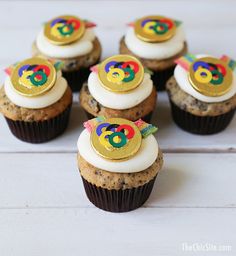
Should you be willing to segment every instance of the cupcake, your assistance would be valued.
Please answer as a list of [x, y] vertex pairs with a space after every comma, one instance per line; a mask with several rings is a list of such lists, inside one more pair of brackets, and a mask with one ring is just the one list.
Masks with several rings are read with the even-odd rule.
[[38, 55], [58, 61], [62, 61], [64, 64], [62, 71], [63, 75], [66, 79], [71, 87], [72, 91], [79, 91], [84, 81], [86, 81], [90, 72], [89, 68], [99, 62], [101, 54], [101, 46], [99, 41], [94, 32], [93, 28], [95, 24], [71, 15], [61, 16], [54, 18], [45, 24], [39, 33], [34, 43], [33, 42], [32, 52], [33, 56]]
[[143, 65], [152, 71], [152, 79], [158, 91], [164, 90], [166, 82], [173, 74], [175, 64], [174, 60], [187, 53], [187, 44], [186, 42], [182, 23], [163, 16], [147, 16], [139, 19], [132, 23], [128, 24], [129, 27], [125, 35], [120, 42], [120, 53], [125, 54], [129, 54], [139, 58]]
[[79, 96], [81, 106], [86, 112], [89, 118], [100, 116], [105, 116], [106, 118], [115, 117], [120, 117], [134, 121], [141, 118], [146, 121], [150, 121], [152, 113], [155, 108], [156, 102], [156, 90], [153, 85], [153, 83], [147, 70], [145, 70], [139, 60], [134, 57], [127, 55], [116, 55], [118, 56], [113, 56], [105, 60], [100, 64], [92, 68], [92, 71], [89, 76], [87, 83], [84, 83]]
[[233, 118], [236, 106], [236, 79], [233, 71], [236, 65], [236, 62], [225, 56], [219, 58], [203, 55], [186, 55], [176, 60], [177, 66], [174, 72], [174, 76], [168, 81], [166, 86], [171, 106], [173, 119], [178, 126], [189, 132], [199, 134], [213, 134], [221, 131], [225, 129]]
[[60, 63], [57, 62], [53, 63], [42, 58], [34, 57], [35, 58], [28, 59], [6, 69], [8, 75], [6, 78], [4, 85], [0, 90], [0, 111], [4, 116], [12, 133], [18, 138], [23, 141], [34, 143], [39, 143], [48, 141], [63, 133], [67, 126], [72, 102], [72, 94], [71, 90], [68, 86], [67, 81], [62, 77], [60, 69]]
[[98, 117], [88, 121], [84, 124], [85, 128], [80, 135], [78, 141], [78, 166], [88, 199], [97, 207], [110, 212], [125, 212], [133, 210], [143, 205], [148, 198], [151, 192], [157, 175], [162, 167], [163, 161], [162, 153], [153, 134], [158, 128], [141, 120], [134, 122], [121, 118], [110, 118]]

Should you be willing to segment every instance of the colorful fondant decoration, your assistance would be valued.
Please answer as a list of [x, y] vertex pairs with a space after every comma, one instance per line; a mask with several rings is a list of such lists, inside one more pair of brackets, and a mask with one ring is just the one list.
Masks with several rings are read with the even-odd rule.
[[[46, 23], [45, 27], [44, 28], [44, 34], [47, 39], [52, 43], [58, 45], [65, 45], [70, 44], [80, 39], [83, 35], [85, 31], [85, 22], [79, 18], [75, 16], [67, 15], [63, 16], [60, 16], [53, 19]], [[93, 25], [92, 22], [91, 25]]]
[[186, 55], [175, 61], [176, 63], [183, 67], [188, 72], [188, 76], [190, 83], [195, 90], [204, 95], [214, 97], [220, 96], [225, 94], [231, 89], [233, 81], [233, 70], [236, 66], [235, 62], [228, 57], [224, 55], [220, 59], [212, 57], [206, 57], [198, 58], [193, 55]]
[[93, 22], [86, 20], [84, 20], [86, 30], [88, 28], [93, 28], [97, 26], [97, 24]]
[[142, 65], [138, 59], [134, 57], [127, 55], [117, 55], [109, 58], [103, 61], [98, 67], [98, 76], [102, 86], [108, 90], [115, 92], [121, 93], [129, 91], [134, 89], [140, 85], [143, 80], [144, 76], [144, 69]]
[[54, 85], [56, 80], [56, 69], [53, 64], [45, 59], [37, 57], [32, 58], [28, 59], [21, 62], [16, 65], [11, 73], [10, 78], [14, 89], [20, 94], [28, 97], [32, 97], [40, 95], [51, 89]]
[[142, 138], [146, 138], [147, 137], [151, 134], [155, 133], [158, 129], [157, 127], [151, 124], [149, 124], [145, 122], [141, 119], [138, 120], [134, 122], [135, 124], [139, 129], [141, 133], [142, 137]]
[[134, 122], [121, 118], [112, 118], [106, 119], [103, 117], [98, 117], [88, 121], [84, 123], [84, 127], [89, 131], [91, 144], [97, 154], [109, 160], [116, 161], [128, 159], [137, 153], [140, 148], [142, 143], [142, 139], [144, 139], [151, 134], [157, 131], [156, 127], [141, 120]]
[[100, 123], [106, 120], [107, 119], [103, 116], [98, 116], [83, 123], [84, 128], [90, 133], [93, 131], [98, 124], [99, 123]]
[[176, 28], [181, 24], [181, 22], [173, 20], [169, 18], [162, 16], [157, 15], [155, 16], [146, 16], [139, 19], [134, 23], [134, 30], [137, 37], [143, 41], [151, 43], [155, 43], [162, 42], [166, 41], [170, 39], [174, 36], [176, 32]]

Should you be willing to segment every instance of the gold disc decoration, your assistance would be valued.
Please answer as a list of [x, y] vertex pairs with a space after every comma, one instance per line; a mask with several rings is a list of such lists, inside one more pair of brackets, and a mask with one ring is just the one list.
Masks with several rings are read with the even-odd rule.
[[132, 90], [139, 86], [143, 80], [144, 76], [144, 69], [142, 65], [138, 59], [134, 57], [127, 55], [117, 55], [106, 59], [99, 65], [98, 70], [98, 76], [101, 83], [104, 88], [113, 92], [122, 93]]
[[143, 41], [151, 43], [156, 43], [166, 41], [173, 37], [175, 34], [176, 30], [176, 26], [175, 21], [169, 18], [162, 16], [147, 16], [137, 20], [134, 25], [134, 30], [137, 37]]
[[210, 57], [205, 57], [197, 59], [190, 67], [189, 74], [189, 80], [193, 88], [200, 93], [206, 96], [215, 97], [223, 95], [229, 91], [232, 85], [233, 78], [233, 74], [231, 69], [230, 69], [225, 61], [216, 58]]
[[136, 125], [132, 122], [128, 120], [120, 118], [111, 118], [104, 121], [98, 124], [91, 134], [91, 144], [97, 154], [107, 159], [115, 161], [121, 160], [128, 159], [137, 153], [141, 146], [142, 141], [142, 137], [141, 133]]
[[67, 15], [63, 16], [60, 16], [53, 19], [46, 23], [45, 27], [44, 28], [44, 34], [47, 39], [52, 43], [58, 45], [65, 45], [70, 44], [76, 41], [82, 37], [85, 31], [85, 25], [84, 21], [75, 16]]
[[54, 86], [56, 79], [56, 70], [50, 62], [45, 59], [37, 57], [32, 58], [28, 59], [21, 62], [15, 67], [11, 75], [11, 81], [14, 88], [18, 93], [24, 96], [31, 97], [37, 96], [42, 94], [49, 90]]

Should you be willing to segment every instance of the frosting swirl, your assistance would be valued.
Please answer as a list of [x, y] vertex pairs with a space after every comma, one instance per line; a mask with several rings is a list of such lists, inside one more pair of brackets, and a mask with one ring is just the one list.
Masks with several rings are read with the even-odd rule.
[[97, 73], [93, 72], [91, 72], [89, 77], [88, 80], [88, 87], [89, 91], [94, 98], [101, 104], [106, 107], [116, 109], [126, 109], [131, 108], [137, 105], [147, 98], [151, 93], [153, 89], [153, 83], [149, 74], [145, 73], [144, 78], [142, 82], [139, 86], [132, 90], [125, 93], [117, 93], [107, 90], [102, 86]]
[[135, 34], [134, 28], [133, 27], [129, 27], [125, 36], [125, 42], [128, 48], [136, 55], [142, 58], [151, 59], [158, 59], [156, 60], [166, 59], [174, 56], [181, 51], [184, 47], [185, 37], [182, 24], [176, 30], [176, 32], [174, 36], [168, 40], [163, 42], [155, 43], [151, 43], [145, 42], [139, 39]]
[[40, 52], [44, 54], [49, 57], [56, 58], [71, 58], [85, 55], [91, 52], [93, 48], [93, 42], [95, 38], [95, 34], [93, 29], [88, 27], [85, 31], [84, 35], [78, 40], [73, 43], [66, 45], [57, 45], [53, 44], [45, 37], [43, 28], [42, 30], [41, 30], [36, 39], [36, 44]]
[[154, 136], [150, 134], [146, 139], [142, 139], [142, 143], [140, 148], [138, 152], [131, 158], [127, 160], [116, 162], [108, 160], [98, 155], [92, 147], [90, 140], [90, 135], [87, 129], [83, 130], [78, 139], [77, 145], [79, 153], [87, 162], [96, 167], [110, 172], [125, 173], [133, 173], [142, 171], [146, 169], [152, 165], [156, 159], [158, 155], [158, 144]]
[[67, 88], [67, 82], [61, 75], [61, 71], [57, 71], [57, 78], [55, 84], [50, 90], [43, 94], [35, 97], [30, 97], [24, 96], [16, 92], [12, 84], [10, 77], [8, 75], [5, 81], [4, 86], [5, 92], [8, 98], [16, 105], [20, 107], [28, 108], [33, 109], [37, 109], [44, 108], [53, 104], [62, 98]]

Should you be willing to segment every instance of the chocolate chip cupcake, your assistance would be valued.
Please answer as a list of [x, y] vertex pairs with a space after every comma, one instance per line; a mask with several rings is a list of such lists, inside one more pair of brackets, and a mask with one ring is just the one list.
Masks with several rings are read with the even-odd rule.
[[79, 91], [84, 81], [86, 81], [90, 72], [89, 68], [99, 62], [101, 54], [101, 46], [99, 41], [94, 32], [93, 28], [95, 24], [71, 15], [61, 16], [54, 18], [45, 24], [41, 31], [39, 33], [33, 45], [32, 50], [33, 56], [38, 55], [58, 61], [62, 61], [64, 65], [62, 69], [63, 76], [65, 77], [73, 91]]
[[83, 85], [79, 96], [81, 105], [86, 112], [89, 118], [100, 116], [105, 116], [106, 118], [115, 117], [120, 117], [134, 121], [140, 118], [148, 122], [149, 122], [156, 104], [156, 90], [150, 77], [150, 75], [143, 67], [139, 60], [134, 57], [126, 55], [116, 55], [118, 56], [113, 56], [105, 60], [100, 64], [93, 68], [88, 78], [88, 82]]
[[58, 63], [52, 63], [44, 59], [38, 57], [25, 60], [19, 63], [15, 66], [12, 66], [6, 70], [9, 76], [6, 79], [4, 85], [0, 90], [0, 111], [4, 116], [12, 133], [18, 138], [23, 141], [34, 143], [39, 143], [48, 141], [62, 134], [68, 125], [69, 117], [72, 101], [72, 94], [71, 90], [68, 86], [67, 81], [63, 78], [59, 69]]
[[152, 79], [158, 91], [164, 90], [166, 82], [173, 74], [175, 66], [174, 60], [187, 53], [187, 45], [182, 24], [178, 21], [162, 16], [145, 16], [127, 25], [130, 26], [129, 27], [125, 35], [120, 42], [120, 53], [125, 54], [129, 54], [139, 58], [143, 65], [152, 71]]
[[152, 133], [156, 131], [156, 127], [146, 123], [141, 120], [133, 122], [120, 118], [114, 118], [106, 119], [101, 116], [89, 121], [84, 124], [86, 128], [80, 135], [78, 141], [78, 166], [83, 182], [85, 190], [89, 200], [97, 207], [107, 211], [116, 212], [125, 212], [133, 210], [143, 205], [148, 198], [152, 190], [156, 177], [160, 170], [163, 164], [163, 157], [156, 140]]
[[174, 75], [167, 83], [167, 90], [171, 105], [173, 119], [179, 127], [189, 132], [197, 134], [213, 134], [222, 131], [228, 126], [234, 115], [236, 106], [236, 80], [235, 75], [233, 72], [236, 63], [227, 56], [223, 56], [219, 58], [203, 55], [187, 55], [175, 61], [178, 64], [174, 71]]

